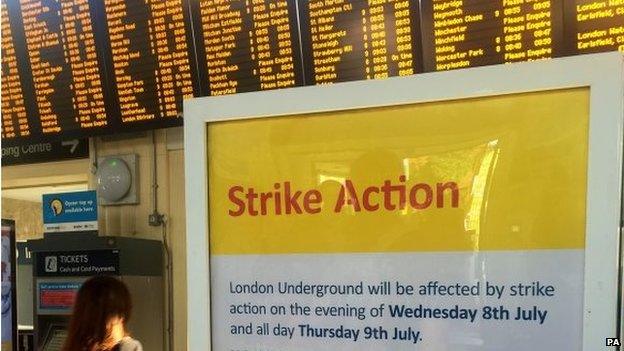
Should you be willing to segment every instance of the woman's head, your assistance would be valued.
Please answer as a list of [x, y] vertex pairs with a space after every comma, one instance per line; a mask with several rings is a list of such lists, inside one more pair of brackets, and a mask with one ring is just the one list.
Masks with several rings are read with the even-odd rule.
[[124, 283], [112, 277], [102, 276], [96, 276], [86, 281], [78, 292], [74, 307], [64, 351], [103, 351], [110, 350], [126, 333], [125, 324], [131, 316], [132, 306], [130, 294]]

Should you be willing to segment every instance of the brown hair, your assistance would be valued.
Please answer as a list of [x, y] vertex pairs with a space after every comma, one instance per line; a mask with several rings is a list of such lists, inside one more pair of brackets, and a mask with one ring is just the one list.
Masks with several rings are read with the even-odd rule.
[[111, 339], [111, 333], [110, 322], [115, 318], [121, 318], [125, 324], [131, 316], [132, 304], [130, 294], [125, 284], [119, 280], [109, 276], [96, 276], [86, 281], [79, 290], [75, 302], [66, 341], [63, 350], [68, 351], [108, 351], [115, 347], [115, 341]]

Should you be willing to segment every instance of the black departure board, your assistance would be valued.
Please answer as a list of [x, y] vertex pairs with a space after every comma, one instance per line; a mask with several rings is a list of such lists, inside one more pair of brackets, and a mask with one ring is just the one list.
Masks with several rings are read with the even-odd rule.
[[164, 125], [181, 124], [182, 104], [184, 99], [193, 97], [197, 92], [195, 85], [193, 60], [190, 29], [186, 4], [181, 0], [103, 0], [104, 4], [103, 12], [109, 65], [111, 74], [111, 85], [118, 101], [116, 114], [120, 117], [119, 124], [126, 126], [148, 122], [155, 122]]
[[425, 70], [436, 71], [487, 65], [528, 61], [555, 57], [562, 54], [563, 46], [563, 16], [562, 1], [568, 0], [422, 0], [423, 45]]
[[566, 31], [565, 35], [567, 47], [570, 54], [574, 54], [593, 53], [618, 50], [624, 52], [624, 0], [565, 0], [565, 7]]
[[89, 0], [44, 1], [38, 0], [20, 0], [19, 4], [25, 35], [27, 54], [34, 87], [35, 109], [43, 134], [58, 134], [65, 130], [104, 128], [108, 123], [104, 97], [102, 66], [95, 40]]
[[418, 2], [409, 0], [300, 0], [299, 4], [304, 65], [306, 70], [306, 84], [327, 84], [344, 81], [367, 79], [379, 79], [391, 76], [405, 76], [421, 72], [421, 59]]
[[300, 50], [297, 27], [296, 4], [290, 0], [195, 0], [193, 4], [195, 37], [203, 92], [213, 95], [219, 95], [282, 88], [297, 86], [303, 84], [300, 60]]
[[2, 125], [2, 139], [11, 139], [29, 136], [31, 132], [28, 119], [24, 98], [20, 72], [21, 69], [18, 64], [15, 45], [16, 40], [13, 35], [13, 29], [15, 18], [10, 18], [6, 1], [2, 0], [1, 3], [1, 62], [2, 66], [1, 73], [1, 91]]
[[624, 0], [1, 0], [1, 70], [2, 142], [7, 145], [78, 138], [182, 125], [183, 119], [183, 100], [197, 96], [209, 96], [398, 76], [487, 65], [546, 59], [561, 56], [619, 50], [624, 52]]

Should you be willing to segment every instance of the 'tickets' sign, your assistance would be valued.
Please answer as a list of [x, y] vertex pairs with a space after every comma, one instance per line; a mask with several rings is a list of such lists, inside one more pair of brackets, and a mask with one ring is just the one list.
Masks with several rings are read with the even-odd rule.
[[296, 350], [435, 350], [458, 349], [501, 350], [580, 350], [582, 336], [589, 93], [586, 88], [465, 100], [208, 124], [209, 200], [213, 350], [244, 349]]
[[38, 277], [62, 277], [79, 276], [83, 277], [100, 274], [116, 275], [120, 274], [119, 261], [119, 250], [95, 250], [75, 251], [53, 252], [41, 252], [37, 253], [36, 271]]

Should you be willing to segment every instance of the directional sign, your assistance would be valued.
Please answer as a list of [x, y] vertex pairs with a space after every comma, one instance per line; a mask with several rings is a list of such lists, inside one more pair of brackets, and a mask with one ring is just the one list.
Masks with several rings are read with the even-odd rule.
[[81, 142], [77, 139], [72, 139], [74, 140], [63, 141], [62, 140], [61, 145], [65, 147], [69, 147], [70, 149], [69, 148], [70, 153], [74, 154], [76, 150], [80, 143]]
[[36, 142], [17, 145], [10, 145], [2, 146], [2, 166], [17, 165], [22, 164], [48, 162], [72, 159], [89, 158], [89, 147], [88, 139], [72, 139], [72, 140], [45, 142]]
[[119, 250], [94, 250], [72, 251], [38, 252], [36, 256], [36, 264], [35, 268], [37, 277], [80, 276], [88, 276], [94, 274], [110, 274], [114, 275], [119, 274], [120, 270], [119, 265]]

